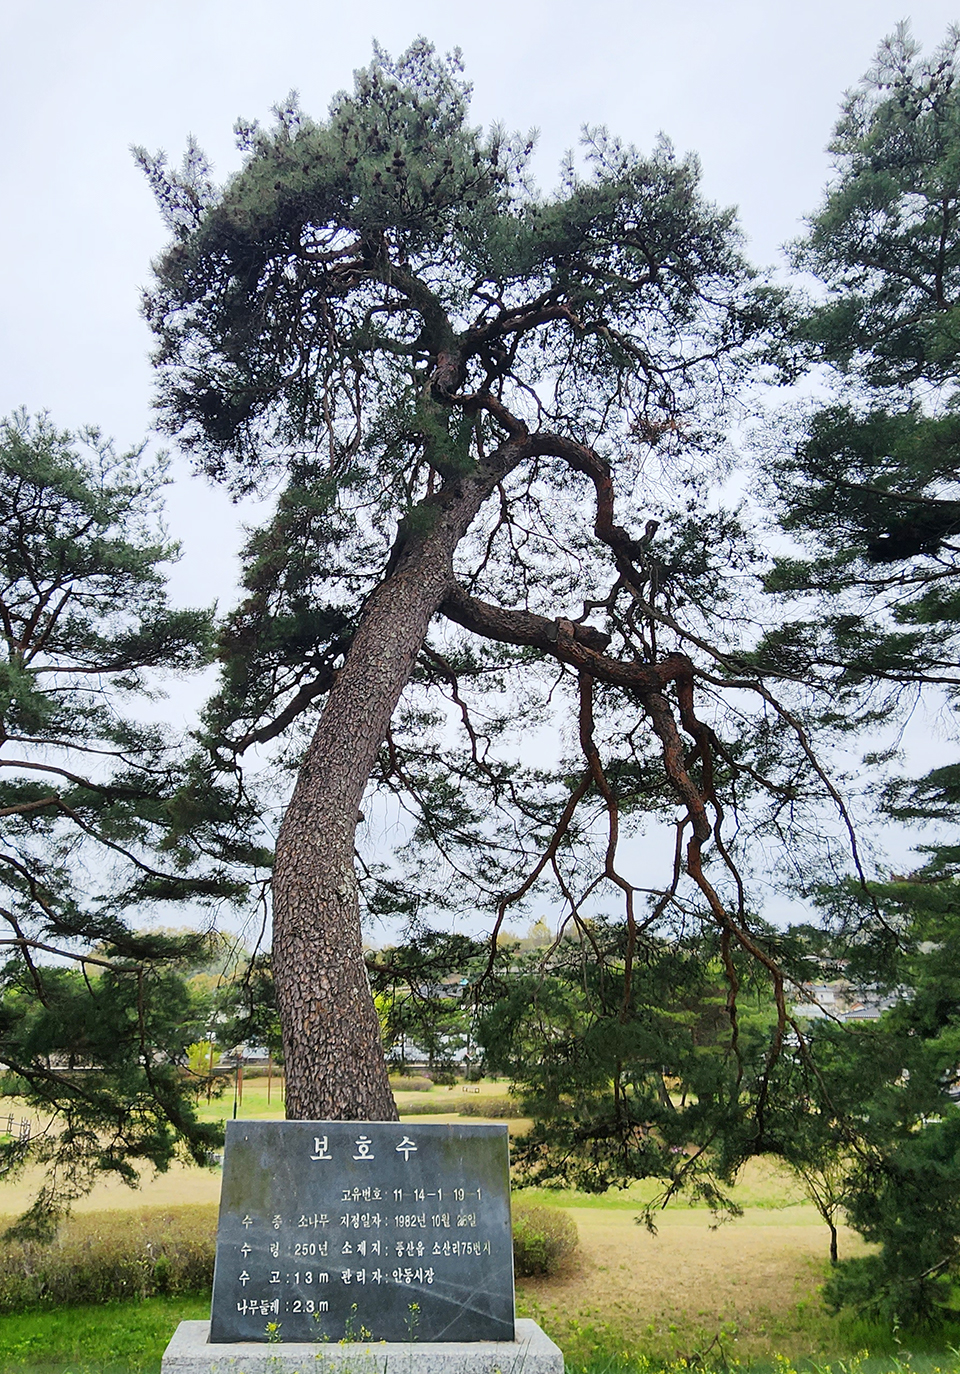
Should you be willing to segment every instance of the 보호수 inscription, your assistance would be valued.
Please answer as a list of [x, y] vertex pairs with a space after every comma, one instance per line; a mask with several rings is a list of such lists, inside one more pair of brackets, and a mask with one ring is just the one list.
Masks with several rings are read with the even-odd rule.
[[411, 1125], [371, 1122], [231, 1122], [227, 1123], [211, 1319], [211, 1342], [260, 1341], [337, 1342], [342, 1340], [407, 1341], [513, 1341], [514, 1299], [510, 1217], [507, 1125]]

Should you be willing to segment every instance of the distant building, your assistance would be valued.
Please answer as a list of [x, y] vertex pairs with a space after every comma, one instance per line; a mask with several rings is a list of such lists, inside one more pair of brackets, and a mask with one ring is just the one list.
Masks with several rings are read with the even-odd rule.
[[804, 985], [792, 1007], [794, 1015], [808, 1020], [829, 1018], [839, 1022], [876, 1021], [885, 1012], [904, 999], [908, 992], [904, 989], [882, 994], [872, 988], [856, 987], [842, 979], [836, 981]]

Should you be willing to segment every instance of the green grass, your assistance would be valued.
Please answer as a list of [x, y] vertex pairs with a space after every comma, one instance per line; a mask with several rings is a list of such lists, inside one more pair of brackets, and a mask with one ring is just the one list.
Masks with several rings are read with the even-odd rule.
[[[140, 1374], [157, 1374], [166, 1345], [179, 1320], [204, 1319], [210, 1314], [208, 1295], [176, 1297], [0, 1315], [0, 1371], [4, 1374]], [[748, 1371], [752, 1374], [870, 1374], [960, 1374], [960, 1361], [956, 1349], [922, 1350], [902, 1341], [899, 1345], [881, 1332], [861, 1327], [859, 1353], [830, 1360], [789, 1360], [776, 1357], [744, 1363], [737, 1361], [733, 1347], [721, 1339], [715, 1347], [672, 1358], [612, 1351], [567, 1359], [567, 1374], [690, 1374], [691, 1370]], [[890, 1345], [886, 1354], [879, 1347]]]
[[774, 1359], [742, 1365], [735, 1361], [728, 1361], [717, 1352], [701, 1361], [684, 1359], [665, 1362], [644, 1358], [632, 1358], [621, 1355], [597, 1356], [585, 1362], [566, 1362], [566, 1374], [691, 1374], [692, 1370], [702, 1369], [724, 1374], [735, 1371], [753, 1374], [957, 1374], [960, 1369], [960, 1354], [952, 1349], [937, 1355], [903, 1354], [897, 1357], [867, 1355], [864, 1351], [844, 1359], [823, 1363], [807, 1360], [794, 1362], [784, 1359]]
[[210, 1301], [209, 1294], [151, 1298], [138, 1302], [116, 1302], [93, 1306], [73, 1306], [0, 1315], [0, 1370], [61, 1367], [77, 1374], [87, 1371], [122, 1370], [135, 1374], [154, 1374], [159, 1368], [162, 1354], [179, 1320], [208, 1318]]

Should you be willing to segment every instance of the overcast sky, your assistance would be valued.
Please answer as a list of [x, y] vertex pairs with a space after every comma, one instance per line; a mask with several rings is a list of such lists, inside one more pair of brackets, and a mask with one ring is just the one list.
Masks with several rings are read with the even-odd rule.
[[[231, 129], [237, 116], [268, 118], [270, 106], [296, 87], [307, 111], [322, 116], [334, 91], [350, 84], [353, 69], [368, 61], [374, 36], [394, 54], [422, 33], [444, 51], [460, 45], [474, 89], [475, 120], [541, 130], [537, 167], [541, 184], [551, 185], [562, 151], [575, 143], [583, 123], [601, 123], [644, 150], [664, 130], [680, 150], [700, 153], [707, 193], [721, 204], [738, 204], [754, 260], [769, 264], [817, 203], [830, 167], [825, 150], [841, 95], [865, 71], [881, 38], [904, 16], [903, 0], [632, 0], [589, 1], [493, 0], [474, 6], [419, 0], [396, 3], [259, 0], [1, 0], [0, 13], [3, 214], [0, 218], [0, 415], [17, 406], [48, 410], [67, 428], [92, 421], [126, 445], [149, 435], [151, 381], [148, 334], [138, 315], [139, 294], [166, 236], [147, 187], [128, 152], [133, 143], [179, 155], [192, 132], [225, 178], [239, 164]], [[195, 602], [231, 596], [237, 515], [226, 500], [184, 470], [170, 497], [170, 520], [185, 549], [173, 586], [179, 599]], [[921, 0], [910, 14], [917, 37], [929, 47], [959, 14], [947, 0]]]
[[[645, 150], [661, 131], [702, 158], [706, 194], [722, 204], [738, 204], [753, 260], [770, 264], [817, 204], [830, 169], [825, 149], [843, 91], [861, 77], [882, 38], [907, 16], [925, 48], [937, 44], [960, 11], [957, 0], [920, 0], [907, 12], [903, 0], [592, 0], [489, 0], [474, 6], [427, 0], [392, 3], [273, 0], [0, 0], [0, 106], [3, 118], [0, 236], [0, 416], [19, 406], [48, 410], [60, 426], [96, 423], [126, 446], [150, 435], [149, 335], [138, 315], [139, 294], [166, 236], [146, 184], [128, 152], [131, 144], [166, 150], [178, 161], [189, 133], [195, 135], [223, 179], [239, 165], [231, 129], [237, 116], [268, 119], [270, 106], [296, 88], [306, 111], [322, 117], [334, 92], [350, 84], [353, 69], [368, 62], [373, 38], [395, 54], [421, 33], [443, 50], [462, 47], [478, 123], [540, 129], [537, 176], [549, 188], [562, 152], [576, 142], [583, 123], [601, 124]], [[172, 583], [179, 602], [231, 601], [239, 513], [181, 463], [169, 500], [169, 523], [185, 549]]]

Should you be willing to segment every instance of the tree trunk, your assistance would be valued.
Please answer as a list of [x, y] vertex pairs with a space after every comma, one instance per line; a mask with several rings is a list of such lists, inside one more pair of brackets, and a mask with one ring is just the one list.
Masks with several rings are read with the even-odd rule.
[[397, 1120], [397, 1113], [387, 1077], [378, 1016], [373, 1003], [362, 952], [354, 846], [358, 814], [365, 786], [391, 717], [423, 643], [430, 622], [451, 583], [453, 552], [478, 510], [505, 471], [523, 456], [521, 440], [509, 441], [482, 469], [423, 503], [430, 527], [398, 544], [394, 570], [370, 597], [344, 664], [329, 695], [278, 835], [273, 887], [273, 967], [283, 1036], [286, 1078], [286, 1114], [289, 1119]]

